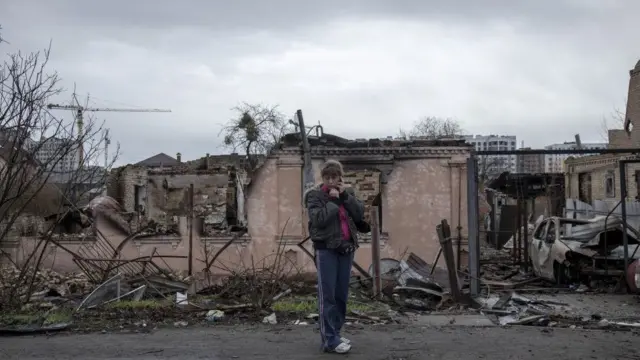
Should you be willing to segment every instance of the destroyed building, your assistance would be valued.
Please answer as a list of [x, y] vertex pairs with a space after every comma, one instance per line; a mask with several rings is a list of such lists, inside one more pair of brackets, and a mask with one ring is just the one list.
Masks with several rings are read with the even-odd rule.
[[178, 237], [185, 234], [180, 225], [182, 219], [193, 216], [195, 230], [204, 237], [228, 234], [235, 227], [242, 227], [246, 222], [244, 213], [243, 178], [243, 171], [238, 169], [234, 163], [226, 161], [217, 161], [208, 154], [203, 158], [189, 163], [178, 162], [172, 166], [155, 166], [131, 165], [113, 170], [108, 183], [107, 194], [119, 202], [125, 211], [152, 224], [145, 232], [144, 236], [164, 235]]
[[[619, 160], [629, 158], [629, 155], [611, 154], [577, 157], [571, 157], [565, 161], [566, 183], [566, 197], [578, 200], [591, 205], [596, 201], [602, 201], [614, 203], [620, 200], [620, 181]], [[624, 121], [624, 129], [608, 129], [608, 148], [612, 149], [631, 148], [640, 148], [640, 60], [633, 69], [629, 71], [630, 77]], [[640, 164], [628, 164], [627, 169], [627, 188], [629, 198], [640, 200]], [[638, 124], [637, 128], [633, 127]]]
[[[466, 161], [472, 149], [462, 140], [408, 140], [390, 139], [350, 140], [327, 134], [310, 138], [311, 159], [316, 182], [320, 182], [320, 166], [325, 160], [332, 159], [341, 161], [346, 172], [345, 181], [353, 186], [358, 197], [365, 203], [366, 213], [374, 206], [378, 208], [382, 256], [395, 258], [404, 253], [407, 248], [424, 258], [433, 259], [440, 248], [435, 229], [442, 219], [448, 219], [453, 227], [460, 228], [460, 236], [466, 244], [467, 219], [466, 198]], [[298, 134], [291, 134], [284, 137], [279, 147], [275, 149], [255, 175], [248, 190], [247, 204], [248, 226], [253, 242], [273, 246], [281, 242], [290, 247], [291, 256], [298, 264], [312, 270], [313, 264], [295, 245], [307, 236], [307, 223], [302, 205], [302, 183], [303, 155]], [[362, 236], [361, 249], [356, 255], [357, 262], [366, 267], [370, 264], [370, 237]]]
[[[269, 155], [260, 159], [261, 166], [248, 173], [242, 156], [234, 154], [204, 157], [193, 161], [182, 161], [179, 153], [173, 164], [167, 156], [151, 157], [160, 161], [146, 161], [112, 170], [107, 182], [107, 196], [98, 199], [82, 209], [82, 214], [69, 215], [69, 220], [91, 220], [89, 229], [96, 235], [65, 242], [66, 252], [51, 248], [56, 260], [49, 264], [58, 270], [72, 271], [80, 261], [71, 254], [87, 254], [87, 258], [119, 259], [162, 258], [161, 264], [175, 271], [190, 269], [201, 272], [212, 254], [224, 248], [218, 261], [228, 268], [272, 257], [276, 249], [284, 247], [290, 267], [299, 271], [314, 271], [313, 262], [297, 245], [307, 237], [307, 222], [302, 204], [302, 186], [303, 154], [299, 135], [285, 135]], [[325, 134], [310, 138], [312, 164], [317, 182], [321, 182], [319, 167], [327, 159], [336, 159], [343, 163], [346, 173], [343, 180], [355, 188], [357, 196], [365, 203], [367, 218], [372, 207], [377, 207], [380, 227], [381, 253], [383, 257], [399, 257], [408, 249], [426, 259], [434, 258], [440, 247], [434, 227], [443, 219], [448, 219], [465, 248], [467, 228], [466, 189], [466, 162], [471, 150], [462, 140], [350, 140]], [[363, 249], [357, 253], [356, 260], [366, 268], [370, 263], [371, 235], [363, 235], [361, 245]], [[231, 247], [224, 247], [231, 239], [235, 239]], [[212, 272], [223, 271], [213, 267]]]

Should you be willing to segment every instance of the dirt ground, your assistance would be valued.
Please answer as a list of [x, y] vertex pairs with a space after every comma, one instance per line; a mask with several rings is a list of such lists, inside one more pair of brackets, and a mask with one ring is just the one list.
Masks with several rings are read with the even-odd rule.
[[[320, 359], [339, 356], [319, 353], [319, 337], [313, 326], [298, 326], [269, 326], [215, 326], [203, 328], [168, 329], [133, 334], [111, 333], [76, 334], [62, 334], [50, 336], [0, 338], [0, 359], [147, 359], [268, 359], [291, 360]], [[640, 349], [637, 335], [631, 332], [616, 332], [524, 327], [499, 328], [367, 326], [349, 330], [344, 334], [354, 341], [354, 349], [346, 358], [368, 360], [397, 360], [438, 359], [442, 360], [501, 359], [640, 359]]]

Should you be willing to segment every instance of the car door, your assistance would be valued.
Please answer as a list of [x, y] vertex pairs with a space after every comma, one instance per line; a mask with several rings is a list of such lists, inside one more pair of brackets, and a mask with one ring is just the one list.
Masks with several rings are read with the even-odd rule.
[[533, 233], [532, 238], [529, 245], [529, 254], [535, 276], [542, 276], [543, 270], [541, 265], [540, 256], [540, 251], [544, 252], [545, 242], [548, 224], [549, 224], [549, 220], [543, 220], [535, 229]]
[[542, 243], [539, 247], [538, 254], [538, 263], [540, 267], [540, 277], [550, 280], [555, 280], [554, 271], [554, 266], [553, 249], [556, 244], [556, 240], [558, 236], [559, 222], [557, 218], [551, 218], [548, 222]]

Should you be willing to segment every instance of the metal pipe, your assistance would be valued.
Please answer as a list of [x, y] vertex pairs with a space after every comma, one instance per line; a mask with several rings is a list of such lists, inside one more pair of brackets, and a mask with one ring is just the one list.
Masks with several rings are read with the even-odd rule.
[[[523, 258], [524, 272], [527, 273], [528, 271], [529, 260], [528, 247], [528, 202], [526, 196], [523, 202], [523, 221], [524, 225], [523, 236], [523, 242], [522, 246], [523, 254]], [[525, 189], [527, 189], [527, 183], [525, 179]]]
[[[462, 251], [461, 246], [462, 236], [461, 229], [462, 231], [461, 220], [461, 207], [462, 197], [461, 193], [462, 183], [462, 167], [458, 165], [458, 201], [457, 230], [457, 257], [456, 262], [458, 272], [461, 268], [461, 255]], [[435, 263], [434, 266], [435, 268]]]
[[624, 160], [620, 160], [619, 163], [620, 190], [621, 210], [623, 233], [624, 261], [624, 268], [627, 269], [628, 267], [628, 245], [627, 224], [626, 199], [627, 195], [626, 182], [626, 166], [627, 162]]
[[514, 236], [513, 246], [513, 250], [514, 264], [520, 267], [520, 246], [522, 222], [522, 216], [521, 211], [522, 207], [521, 200], [519, 193], [516, 202], [516, 236]]
[[381, 267], [380, 256], [380, 234], [378, 210], [377, 206], [372, 206], [370, 210], [371, 238], [371, 249], [373, 277], [373, 299], [380, 299], [382, 295]]
[[190, 277], [193, 273], [193, 243], [194, 221], [194, 184], [192, 183], [189, 188], [189, 199], [190, 197], [189, 203], [190, 207], [189, 222], [189, 233], [188, 254], [188, 274]]
[[314, 177], [310, 149], [310, 145], [308, 141], [306, 130], [304, 123], [303, 115], [301, 110], [297, 110], [296, 115], [298, 120], [302, 143], [304, 164], [303, 162], [303, 178], [302, 195], [302, 200], [304, 203], [304, 192], [309, 188], [313, 186], [314, 182]]
[[472, 154], [467, 160], [467, 183], [468, 229], [468, 240], [469, 256], [468, 263], [470, 279], [470, 292], [471, 296], [477, 296], [480, 292], [480, 281], [479, 277], [480, 271], [480, 263], [479, 228], [479, 217], [477, 165], [477, 158]]
[[488, 150], [478, 151], [472, 150], [472, 154], [479, 155], [537, 155], [560, 154], [640, 154], [640, 148], [622, 148], [618, 149], [566, 149], [558, 150], [536, 149], [505, 150]]

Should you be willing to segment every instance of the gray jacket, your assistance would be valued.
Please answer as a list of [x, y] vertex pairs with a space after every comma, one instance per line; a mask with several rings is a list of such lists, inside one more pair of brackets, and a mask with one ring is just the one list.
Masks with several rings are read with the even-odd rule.
[[[339, 205], [331, 201], [329, 195], [322, 190], [322, 183], [306, 191], [304, 195], [304, 204], [308, 211], [309, 223], [309, 232], [311, 240], [313, 241], [317, 248], [323, 248], [334, 249], [339, 247], [343, 240], [339, 214]], [[358, 232], [354, 222], [359, 222], [364, 220], [364, 206], [362, 202], [356, 198], [353, 188], [347, 188], [341, 199], [349, 217], [349, 226], [352, 239], [355, 245], [358, 245], [357, 233]]]

